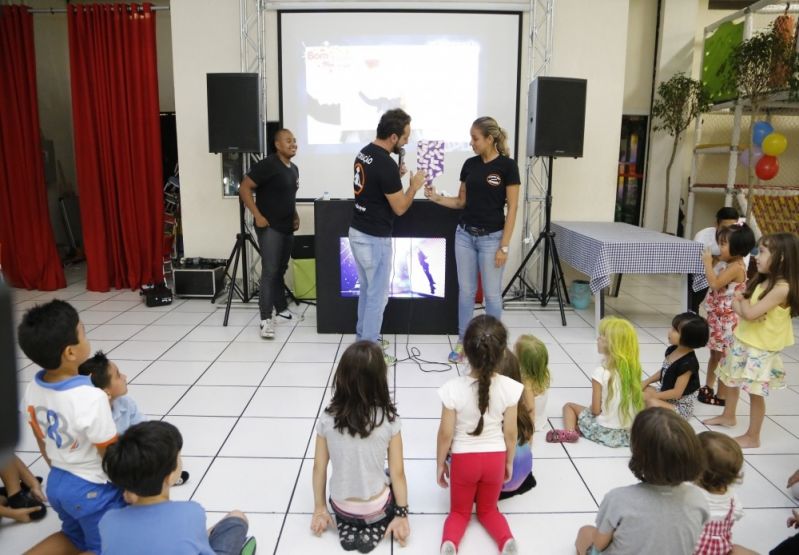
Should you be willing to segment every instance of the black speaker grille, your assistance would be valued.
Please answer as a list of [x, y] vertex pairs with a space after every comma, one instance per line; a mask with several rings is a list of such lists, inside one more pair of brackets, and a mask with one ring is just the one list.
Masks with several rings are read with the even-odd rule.
[[551, 77], [539, 77], [531, 85], [529, 104], [528, 155], [562, 157], [583, 157], [587, 80]]
[[254, 73], [208, 73], [207, 78], [209, 152], [215, 153], [228, 152], [263, 152], [259, 108], [259, 88], [258, 75]]

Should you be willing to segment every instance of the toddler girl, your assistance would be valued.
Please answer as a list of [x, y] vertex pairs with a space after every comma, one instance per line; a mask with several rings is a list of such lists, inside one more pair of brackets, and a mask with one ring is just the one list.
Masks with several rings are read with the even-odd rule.
[[[694, 349], [707, 345], [709, 333], [707, 322], [701, 317], [691, 312], [685, 312], [674, 317], [668, 335], [669, 346], [665, 352], [665, 359], [660, 370], [643, 382], [644, 399], [647, 407], [658, 406], [675, 410], [686, 419], [690, 419], [694, 411], [694, 404], [700, 386], [699, 377], [699, 365]], [[661, 382], [658, 389], [648, 386], [657, 381]]]
[[717, 232], [717, 240], [720, 250], [719, 262], [713, 267], [713, 255], [708, 247], [703, 254], [703, 261], [710, 290], [706, 300], [708, 326], [710, 331], [708, 346], [710, 353], [707, 370], [706, 385], [699, 389], [698, 398], [700, 402], [712, 405], [724, 406], [726, 394], [723, 390], [723, 385], [719, 384], [719, 396], [714, 393], [715, 377], [715, 370], [732, 343], [733, 332], [738, 323], [738, 318], [732, 308], [732, 301], [735, 293], [743, 292], [745, 288], [747, 269], [744, 259], [755, 246], [754, 232], [745, 224], [737, 224], [722, 228]]
[[707, 431], [697, 434], [704, 453], [705, 467], [697, 482], [702, 489], [709, 507], [710, 519], [705, 525], [693, 555], [724, 555], [733, 554], [742, 555], [755, 553], [747, 549], [732, 544], [732, 524], [743, 516], [742, 504], [732, 488], [733, 484], [740, 481], [744, 458], [741, 450], [737, 443], [730, 437], [717, 432]]
[[550, 383], [550, 373], [548, 367], [548, 352], [545, 344], [539, 339], [532, 335], [522, 335], [517, 340], [514, 346], [514, 351], [520, 366], [521, 380], [524, 385], [524, 397], [527, 407], [533, 411], [533, 424], [541, 428], [546, 420], [546, 405]]
[[564, 429], [548, 431], [546, 438], [547, 442], [576, 442], [580, 434], [592, 441], [611, 447], [629, 446], [629, 429], [636, 414], [642, 409], [644, 404], [640, 384], [642, 374], [636, 331], [628, 321], [615, 317], [607, 317], [600, 320], [597, 350], [604, 358], [602, 366], [596, 368], [592, 374], [592, 402], [590, 408], [570, 402], [563, 406]]
[[[518, 550], [506, 519], [498, 510], [497, 503], [503, 483], [511, 478], [517, 438], [517, 407], [524, 385], [496, 372], [506, 351], [507, 331], [500, 321], [491, 316], [481, 315], [471, 320], [464, 335], [463, 348], [471, 369], [470, 375], [451, 379], [438, 390], [443, 406], [437, 442], [437, 476], [440, 487], [450, 486], [451, 509], [444, 525], [441, 555], [454, 555], [469, 523], [473, 506], [476, 502], [478, 519], [496, 543], [502, 554], [517, 554]], [[451, 449], [451, 464], [447, 465], [446, 458]]]
[[765, 414], [765, 398], [772, 389], [783, 388], [784, 371], [780, 351], [795, 342], [791, 317], [799, 315], [799, 237], [791, 233], [779, 233], [762, 237], [756, 259], [758, 275], [750, 281], [744, 294], [736, 296], [733, 301], [733, 309], [740, 319], [730, 351], [719, 369], [719, 380], [729, 388], [723, 414], [704, 422], [709, 425], [735, 426], [736, 422], [736, 409], [741, 387], [750, 394], [750, 417], [749, 426], [745, 434], [735, 438], [742, 448], [759, 447], [761, 429]]
[[[408, 521], [407, 486], [404, 471], [400, 419], [388, 390], [387, 369], [381, 347], [372, 341], [359, 341], [347, 347], [335, 372], [333, 395], [329, 405], [321, 414], [318, 421], [313, 474], [315, 507], [311, 525], [312, 532], [319, 536], [333, 523], [326, 504], [327, 466], [332, 461], [332, 473], [330, 479], [330, 504], [335, 515], [341, 546], [348, 551], [357, 550], [363, 554], [372, 551], [382, 539], [392, 533], [403, 547], [410, 532]], [[387, 451], [389, 472], [387, 477], [384, 467]]]
[[663, 554], [692, 553], [709, 514], [707, 504], [700, 490], [685, 481], [696, 481], [703, 469], [703, 455], [699, 441], [690, 425], [671, 410], [655, 407], [641, 411], [636, 417], [631, 430], [631, 458], [628, 467], [640, 482], [633, 485], [615, 488], [605, 495], [596, 517], [596, 526], [585, 526], [579, 530], [575, 545], [579, 555], [595, 555], [603, 551], [636, 554]]
[[[527, 390], [525, 385], [525, 390], [518, 402], [517, 415], [518, 440], [514, 457], [512, 475], [509, 481], [503, 484], [499, 499], [501, 500], [525, 493], [536, 486], [536, 481], [532, 473], [533, 459], [531, 448], [534, 429], [533, 420], [534, 413], [526, 403]], [[507, 348], [497, 373], [522, 383], [522, 379], [519, 362], [515, 354]]]

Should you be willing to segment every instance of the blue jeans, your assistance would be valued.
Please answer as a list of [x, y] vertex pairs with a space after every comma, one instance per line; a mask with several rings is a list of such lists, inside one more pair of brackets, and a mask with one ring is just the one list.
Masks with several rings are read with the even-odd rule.
[[240, 518], [234, 516], [230, 516], [222, 519], [212, 528], [209, 534], [209, 542], [210, 546], [216, 555], [239, 555], [245, 542], [249, 524]]
[[91, 551], [99, 555], [101, 551], [101, 540], [98, 527], [99, 522], [109, 509], [121, 508], [126, 506], [120, 489], [110, 483], [102, 484], [93, 483], [57, 467], [52, 467], [47, 480], [46, 494], [51, 506], [57, 513], [61, 522], [61, 532], [81, 551]]
[[292, 249], [294, 238], [293, 234], [287, 234], [277, 231], [270, 227], [262, 228], [255, 227], [261, 256], [261, 276], [259, 292], [259, 302], [260, 316], [262, 320], [272, 318], [272, 312], [273, 306], [276, 313], [286, 310], [288, 306], [284, 289], [284, 279]]
[[393, 254], [391, 238], [371, 236], [350, 227], [348, 234], [349, 238], [351, 251], [356, 264], [360, 286], [357, 313], [356, 336], [357, 340], [378, 341], [381, 330], [384, 310], [388, 300]]
[[461, 342], [473, 314], [477, 289], [477, 276], [478, 268], [482, 281], [483, 295], [487, 314], [501, 320], [502, 312], [502, 278], [504, 267], [495, 268], [495, 256], [501, 245], [502, 229], [484, 236], [473, 236], [458, 225], [455, 235], [455, 255], [457, 270], [459, 291], [458, 302], [458, 318], [459, 338]]

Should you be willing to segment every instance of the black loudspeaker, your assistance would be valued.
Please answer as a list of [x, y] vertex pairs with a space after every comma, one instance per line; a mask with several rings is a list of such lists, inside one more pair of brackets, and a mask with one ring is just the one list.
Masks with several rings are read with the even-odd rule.
[[208, 130], [209, 136], [209, 153], [244, 152], [259, 153], [263, 152], [263, 142], [261, 121], [259, 111], [260, 96], [258, 73], [208, 73], [207, 79]]
[[528, 96], [528, 120], [527, 157], [583, 157], [587, 80], [581, 79], [550, 77], [538, 77], [530, 84]]

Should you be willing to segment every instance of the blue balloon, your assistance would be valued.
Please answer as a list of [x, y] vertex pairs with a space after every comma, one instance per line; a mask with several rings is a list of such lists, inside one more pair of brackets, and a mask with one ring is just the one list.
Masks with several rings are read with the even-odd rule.
[[772, 126], [767, 122], [763, 121], [759, 121], [754, 124], [753, 128], [752, 139], [754, 144], [758, 146], [762, 146], [762, 143], [765, 137], [772, 133], [774, 130]]

